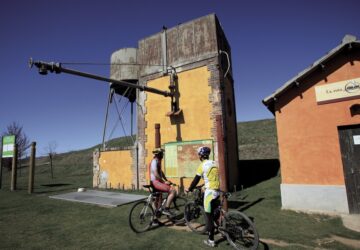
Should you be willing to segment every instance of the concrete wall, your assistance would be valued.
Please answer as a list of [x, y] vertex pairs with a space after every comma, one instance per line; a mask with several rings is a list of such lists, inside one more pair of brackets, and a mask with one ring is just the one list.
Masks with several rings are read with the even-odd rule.
[[280, 97], [276, 107], [276, 120], [282, 176], [282, 183], [293, 184], [312, 184], [335, 185], [344, 185], [344, 178], [337, 126], [357, 124], [360, 123], [360, 116], [351, 116], [350, 107], [360, 101], [358, 100], [351, 100], [319, 105], [316, 102], [315, 92], [314, 88], [317, 86], [345, 80], [360, 77], [360, 55], [358, 54], [351, 63], [347, 57], [338, 57], [330, 65], [325, 72], [320, 72], [308, 79], [305, 87], [295, 88], [287, 92], [285, 97]]
[[133, 176], [134, 172], [132, 169], [132, 160], [131, 150], [117, 150], [113, 151], [106, 151], [100, 152], [99, 163], [99, 188], [131, 189], [136, 185], [133, 182]]
[[[208, 139], [214, 139], [211, 130], [213, 125], [211, 119], [212, 107], [208, 97], [211, 95], [211, 88], [208, 84], [210, 73], [206, 67], [198, 68], [182, 72], [178, 74], [178, 81], [180, 96], [180, 107], [183, 111], [181, 116], [177, 117], [169, 117], [165, 114], [170, 111], [170, 100], [149, 93], [145, 102], [145, 107], [147, 111], [145, 118], [148, 126], [145, 129], [145, 134], [148, 135], [145, 145], [149, 153], [155, 146], [154, 133], [155, 135], [154, 123], [161, 123], [161, 144], [170, 142], [199, 140]], [[166, 90], [169, 84], [169, 77], [162, 77], [148, 82], [148, 86]], [[153, 154], [147, 153], [146, 162], [150, 162]], [[194, 177], [196, 170], [194, 168]]]

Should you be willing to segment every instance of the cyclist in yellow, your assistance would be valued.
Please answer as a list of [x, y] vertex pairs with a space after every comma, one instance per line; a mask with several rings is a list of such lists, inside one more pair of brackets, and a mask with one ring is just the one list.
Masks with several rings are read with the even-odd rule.
[[214, 214], [213, 214], [216, 201], [219, 197], [219, 193], [218, 191], [220, 187], [219, 176], [219, 171], [217, 166], [213, 160], [209, 160], [211, 149], [207, 147], [200, 147], [198, 150], [198, 155], [201, 162], [196, 172], [196, 175], [193, 180], [189, 188], [185, 190], [187, 192], [192, 191], [196, 186], [202, 177], [204, 180], [205, 184], [204, 205], [204, 209], [206, 214], [208, 235], [208, 239], [203, 242], [210, 247], [215, 247], [214, 236]]

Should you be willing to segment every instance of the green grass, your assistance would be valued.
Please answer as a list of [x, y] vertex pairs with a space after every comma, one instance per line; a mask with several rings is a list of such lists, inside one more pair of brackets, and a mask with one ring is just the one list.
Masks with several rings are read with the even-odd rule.
[[[31, 195], [26, 193], [27, 179], [27, 174], [24, 170], [18, 180], [19, 191], [9, 192], [9, 173], [5, 171], [3, 188], [0, 192], [0, 243], [1, 249], [140, 249], [205, 249], [201, 242], [207, 236], [200, 236], [190, 232], [181, 231], [166, 227], [157, 228], [142, 234], [136, 234], [131, 231], [128, 225], [128, 215], [132, 204], [113, 208], [107, 208], [91, 205], [51, 199], [47, 197], [52, 194], [74, 191], [80, 186], [91, 187], [91, 166], [84, 172], [84, 168], [78, 168], [64, 167], [61, 173], [59, 168], [55, 175], [55, 179], [51, 179], [47, 166], [39, 166], [36, 171], [35, 182], [35, 193]], [[259, 231], [261, 238], [265, 239], [265, 243], [261, 244], [260, 249], [306, 249], [305, 246], [311, 249], [318, 247], [329, 249], [349, 249], [348, 247], [334, 241], [323, 241], [334, 235], [354, 239], [360, 239], [360, 235], [343, 227], [340, 218], [321, 215], [311, 215], [281, 210], [279, 186], [280, 182], [279, 176], [255, 186], [233, 194], [229, 202], [230, 208], [241, 210], [253, 218]], [[283, 248], [269, 243], [268, 239], [285, 242], [289, 245]], [[224, 240], [219, 245], [218, 249], [232, 249]], [[63, 186], [51, 186], [47, 184], [68, 184]], [[71, 175], [73, 171], [77, 175]], [[323, 242], [320, 246], [318, 242]]]
[[[43, 164], [49, 160], [45, 157], [37, 159], [37, 164], [35, 173], [35, 193], [31, 195], [27, 194], [28, 168], [18, 169], [18, 190], [14, 192], [9, 192], [10, 182], [10, 172], [4, 169], [3, 174], [3, 187], [0, 191], [0, 249], [196, 249], [206, 249], [201, 242], [207, 236], [200, 236], [190, 232], [176, 230], [168, 227], [161, 227], [142, 234], [136, 234], [131, 231], [128, 225], [128, 215], [132, 204], [114, 208], [108, 208], [52, 199], [47, 197], [59, 193], [74, 191], [79, 187], [92, 187], [92, 152], [98, 145], [89, 149], [61, 154], [55, 157], [54, 164], [54, 179], [51, 178], [50, 167]], [[254, 219], [263, 242], [259, 249], [351, 249], [351, 248], [331, 239], [332, 234], [349, 239], [360, 239], [360, 234], [344, 228], [339, 217], [331, 217], [323, 215], [312, 215], [291, 211], [281, 210], [280, 183], [280, 177], [276, 177], [250, 188], [234, 193], [229, 202], [229, 206], [233, 209], [241, 210]], [[240, 123], [239, 145], [254, 145], [267, 144], [270, 148], [276, 145], [275, 120], [265, 120], [256, 122]], [[275, 157], [277, 152], [271, 150], [263, 152], [259, 153], [263, 159]], [[126, 145], [127, 140], [121, 139], [115, 139], [110, 146]], [[244, 147], [245, 157], [254, 158], [251, 147]], [[219, 245], [218, 249], [232, 249], [224, 240]]]

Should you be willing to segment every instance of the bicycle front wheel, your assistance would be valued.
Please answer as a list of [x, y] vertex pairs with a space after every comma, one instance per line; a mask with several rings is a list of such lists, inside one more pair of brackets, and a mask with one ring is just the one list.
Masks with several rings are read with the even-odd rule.
[[152, 206], [145, 201], [142, 201], [138, 202], [131, 208], [129, 216], [129, 224], [131, 228], [134, 232], [139, 233], [147, 231], [150, 227], [154, 219], [155, 215]]
[[187, 225], [192, 231], [200, 234], [204, 234], [207, 232], [206, 221], [206, 217], [205, 212], [203, 207], [197, 204], [193, 201], [189, 202], [185, 205], [185, 215], [184, 217]]
[[235, 249], [249, 249], [254, 250], [258, 248], [259, 242], [259, 236], [254, 224], [244, 213], [237, 211], [230, 211], [225, 214], [223, 224], [225, 228], [226, 234], [225, 234], [228, 241]]

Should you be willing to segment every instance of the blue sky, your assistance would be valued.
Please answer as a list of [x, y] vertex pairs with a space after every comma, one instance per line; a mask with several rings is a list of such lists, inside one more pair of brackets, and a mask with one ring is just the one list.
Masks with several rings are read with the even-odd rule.
[[[0, 105], [0, 133], [13, 121], [18, 122], [32, 141], [38, 141], [38, 154], [43, 154], [45, 146], [54, 141], [58, 144], [57, 152], [62, 152], [86, 148], [101, 142], [108, 88], [107, 83], [65, 74], [41, 76], [36, 70], [28, 68], [27, 61], [31, 57], [37, 60], [61, 62], [86, 62], [109, 63], [111, 54], [118, 49], [126, 47], [137, 47], [137, 41], [160, 31], [163, 25], [170, 27], [212, 13], [218, 16], [232, 49], [232, 57], [236, 96], [237, 121], [245, 121], [272, 118], [272, 114], [262, 105], [261, 100], [273, 92], [287, 81], [340, 43], [345, 34], [352, 34], [360, 38], [360, 1], [354, 0], [274, 0], [254, 1], [232, 0], [165, 1], [65, 0], [60, 1], [48, 0], [2, 0], [0, 10], [0, 84], [1, 88]], [[109, 65], [69, 65], [68, 67], [109, 77]], [[114, 127], [116, 114], [112, 106], [108, 135]], [[120, 126], [116, 126], [112, 137], [125, 135]], [[129, 134], [128, 123], [126, 129]]]

